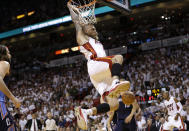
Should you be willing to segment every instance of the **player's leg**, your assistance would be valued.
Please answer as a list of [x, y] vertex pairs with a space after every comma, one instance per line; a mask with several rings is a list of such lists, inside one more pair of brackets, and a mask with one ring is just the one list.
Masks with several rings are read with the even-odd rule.
[[180, 131], [185, 130], [185, 125], [180, 115], [178, 118], [178, 120], [174, 120], [174, 122], [172, 123], [175, 127], [176, 128]]
[[13, 118], [10, 113], [6, 108], [6, 106], [4, 102], [0, 102], [0, 131], [10, 131], [8, 130], [12, 131], [10, 130], [15, 131], [16, 131], [16, 126], [14, 122]]
[[121, 66], [123, 62], [123, 56], [121, 55], [116, 55], [114, 56], [113, 56], [112, 60], [112, 64], [119, 63]]
[[169, 119], [165, 121], [163, 125], [163, 131], [168, 131], [173, 130], [174, 126], [173, 124], [174, 120], [174, 117], [173, 116], [169, 116], [168, 118]]
[[111, 71], [113, 79], [119, 79], [120, 77], [120, 75], [122, 70], [123, 56], [121, 55], [117, 55], [113, 56], [113, 58], [111, 59], [112, 63], [112, 67]]
[[96, 107], [94, 107], [90, 109], [81, 109], [81, 107], [76, 107], [75, 110], [75, 114], [77, 118], [77, 123], [80, 128], [85, 130], [86, 129], [88, 128], [87, 123], [88, 123], [87, 116], [95, 115], [109, 112], [110, 111], [114, 111], [118, 109], [119, 105], [118, 99], [117, 98], [113, 98], [106, 96], [106, 102], [108, 103], [104, 103], [100, 104]]
[[[130, 88], [130, 83], [127, 81], [119, 81], [119, 77], [122, 69], [121, 65], [118, 63], [114, 63], [112, 66], [112, 57], [103, 57], [105, 58], [100, 58], [93, 60], [92, 59], [89, 63], [88, 61], [88, 71], [91, 81], [100, 94], [101, 95], [103, 95], [104, 92], [111, 92], [110, 95], [111, 97], [111, 94], [114, 98], [114, 95], [118, 94], [123, 91], [125, 92], [126, 91]], [[116, 58], [117, 56], [114, 58]]]
[[[112, 65], [111, 72], [113, 80], [112, 83], [111, 89], [107, 91], [112, 92], [108, 94], [110, 95], [109, 96], [113, 97], [121, 93], [122, 92], [128, 91], [130, 87], [130, 82], [126, 81], [123, 78], [122, 80], [121, 73], [122, 69], [123, 57], [122, 55], [115, 55], [115, 57], [114, 55], [112, 59], [111, 57]], [[119, 83], [116, 83], [117, 82]]]

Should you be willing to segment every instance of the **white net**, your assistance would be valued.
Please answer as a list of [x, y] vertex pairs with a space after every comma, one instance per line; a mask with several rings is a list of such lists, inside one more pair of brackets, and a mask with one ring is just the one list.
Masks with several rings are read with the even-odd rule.
[[95, 6], [96, 0], [71, 0], [69, 1], [71, 5], [77, 7], [79, 12], [79, 18], [80, 24], [94, 24], [96, 23], [95, 10]]

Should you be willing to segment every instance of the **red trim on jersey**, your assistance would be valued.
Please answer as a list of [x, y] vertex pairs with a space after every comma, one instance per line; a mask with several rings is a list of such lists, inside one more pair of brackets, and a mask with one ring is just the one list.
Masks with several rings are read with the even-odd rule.
[[112, 58], [115, 56], [109, 56], [105, 57], [101, 57], [93, 59], [93, 60], [97, 61], [101, 61], [106, 62], [109, 64], [110, 71], [112, 68]]
[[96, 52], [89, 42], [88, 42], [83, 45], [82, 46], [87, 50], [93, 54], [89, 57], [93, 60], [97, 61], [101, 61], [106, 62], [109, 64], [110, 71], [112, 68], [112, 59], [114, 56], [100, 57], [97, 58], [97, 53]]
[[176, 103], [177, 110], [179, 110], [180, 109], [178, 105]]
[[84, 119], [83, 113], [82, 112], [80, 107], [79, 112], [80, 110], [80, 116]]
[[96, 52], [89, 42], [88, 42], [83, 45], [82, 46], [87, 50], [93, 54], [89, 57], [92, 59], [97, 58], [97, 53]]

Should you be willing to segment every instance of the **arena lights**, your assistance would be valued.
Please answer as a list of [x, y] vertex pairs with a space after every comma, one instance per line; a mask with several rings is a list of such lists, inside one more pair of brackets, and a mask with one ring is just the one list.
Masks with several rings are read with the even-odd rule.
[[64, 53], [69, 53], [69, 48], [65, 49], [59, 50], [55, 52], [55, 55], [66, 54]]
[[32, 12], [28, 12], [28, 16], [30, 16], [34, 14], [36, 12], [34, 11], [30, 11]]
[[20, 14], [22, 15], [19, 15], [15, 18], [20, 19], [26, 16], [25, 15], [25, 14]]
[[78, 51], [79, 50], [79, 46], [75, 46], [77, 47], [73, 47], [71, 48], [69, 49], [69, 48], [56, 51], [55, 54], [56, 55], [58, 55], [68, 53], [71, 51], [69, 50], [71, 49], [73, 51]]
[[[71, 21], [71, 16], [69, 15], [70, 16], [66, 16], [51, 20], [49, 20], [45, 22], [38, 23], [33, 25], [27, 25], [29, 26], [19, 28], [12, 30], [6, 32], [0, 33], [0, 39], [6, 38], [12, 36], [35, 30], [58, 24], [65, 23]], [[95, 15], [97, 15], [110, 12], [116, 10], [112, 8], [107, 6], [103, 6], [103, 7], [96, 8], [95, 11]], [[131, 6], [135, 6], [146, 3], [154, 1], [158, 1], [156, 0], [131, 0]], [[22, 18], [26, 16], [24, 14], [24, 16]]]
[[79, 50], [79, 46], [75, 47], [72, 47], [71, 50], [74, 51], [78, 51]]

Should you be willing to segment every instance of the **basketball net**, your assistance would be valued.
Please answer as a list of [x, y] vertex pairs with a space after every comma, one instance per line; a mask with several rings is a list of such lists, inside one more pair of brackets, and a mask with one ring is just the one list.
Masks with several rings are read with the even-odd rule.
[[73, 6], [77, 8], [79, 13], [79, 20], [80, 24], [84, 25], [89, 24], [95, 24], [96, 22], [95, 11], [94, 13], [95, 8], [96, 0], [69, 0], [69, 3]]

